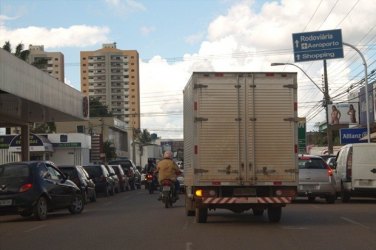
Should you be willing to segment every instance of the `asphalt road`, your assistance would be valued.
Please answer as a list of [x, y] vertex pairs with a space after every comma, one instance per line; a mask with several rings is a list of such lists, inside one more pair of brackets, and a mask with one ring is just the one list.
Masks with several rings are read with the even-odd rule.
[[165, 209], [161, 202], [157, 202], [157, 194], [150, 195], [144, 190], [137, 190], [118, 194], [113, 197], [99, 197], [97, 202], [87, 204], [83, 213], [79, 215], [70, 215], [68, 211], [63, 210], [49, 215], [47, 221], [36, 221], [32, 219], [26, 219], [16, 215], [0, 216], [0, 250], [36, 249], [41, 250], [55, 250], [116, 249], [145, 249], [204, 250], [211, 249], [220, 250], [253, 249], [260, 250], [267, 249], [290, 250], [294, 249], [305, 250], [327, 249], [336, 250], [372, 250], [376, 249], [376, 200], [359, 200], [344, 204], [339, 200], [334, 204], [326, 204], [323, 199], [312, 203], [302, 200], [289, 205], [283, 209], [281, 223], [269, 223], [266, 215], [259, 217], [253, 216], [250, 211], [242, 214], [235, 214], [226, 210], [209, 211], [208, 223], [204, 224], [194, 223], [194, 217], [185, 217], [184, 210], [183, 194], [174, 208]]

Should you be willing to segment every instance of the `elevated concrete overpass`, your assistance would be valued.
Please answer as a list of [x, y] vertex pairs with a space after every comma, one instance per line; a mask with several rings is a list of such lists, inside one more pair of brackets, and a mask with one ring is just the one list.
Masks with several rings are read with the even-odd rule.
[[0, 48], [0, 127], [21, 127], [22, 160], [29, 160], [29, 124], [35, 122], [81, 121], [88, 119], [89, 110], [88, 99], [81, 92], [54, 78], [42, 71], [18, 58], [6, 51]]

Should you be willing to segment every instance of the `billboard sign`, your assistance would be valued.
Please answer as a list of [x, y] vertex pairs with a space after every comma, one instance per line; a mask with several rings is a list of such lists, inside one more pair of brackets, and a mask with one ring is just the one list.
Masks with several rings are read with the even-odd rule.
[[361, 138], [367, 135], [367, 128], [346, 128], [344, 129], [340, 129], [340, 144], [344, 144], [361, 143], [366, 141], [360, 141]]
[[299, 33], [292, 34], [293, 45], [294, 55], [294, 61], [297, 62], [319, 60], [331, 59], [342, 58], [344, 57], [343, 48], [341, 28], [335, 30], [331, 30], [311, 32]]
[[358, 103], [352, 102], [348, 102], [350, 103], [340, 103], [332, 104], [328, 105], [329, 113], [329, 122], [331, 125], [342, 124], [359, 124], [359, 107]]

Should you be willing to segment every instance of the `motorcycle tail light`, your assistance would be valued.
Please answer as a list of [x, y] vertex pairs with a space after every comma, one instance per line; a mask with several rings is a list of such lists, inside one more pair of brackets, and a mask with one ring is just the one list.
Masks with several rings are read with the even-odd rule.
[[19, 192], [25, 192], [33, 188], [32, 187], [33, 185], [31, 183], [28, 183], [24, 184], [20, 187]]
[[163, 186], [170, 185], [171, 181], [169, 180], [163, 180], [161, 183]]

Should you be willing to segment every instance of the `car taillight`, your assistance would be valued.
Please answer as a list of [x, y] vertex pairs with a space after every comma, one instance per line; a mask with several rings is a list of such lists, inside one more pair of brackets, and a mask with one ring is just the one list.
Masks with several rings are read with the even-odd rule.
[[328, 176], [331, 176], [329, 177], [333, 176], [333, 171], [327, 163], [325, 163], [325, 168], [326, 166]]
[[346, 173], [347, 180], [351, 180], [352, 174], [352, 169], [351, 168], [347, 168]]
[[328, 175], [329, 176], [333, 176], [333, 170], [330, 168], [327, 169]]
[[31, 183], [28, 183], [24, 184], [20, 187], [19, 192], [25, 192], [33, 188], [32, 187], [33, 185]]

